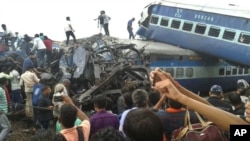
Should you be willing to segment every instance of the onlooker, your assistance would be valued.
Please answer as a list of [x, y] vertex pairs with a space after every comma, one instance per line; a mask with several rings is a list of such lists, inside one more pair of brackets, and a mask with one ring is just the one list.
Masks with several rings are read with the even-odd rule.
[[125, 135], [123, 131], [124, 122], [128, 113], [133, 109], [142, 108], [147, 108], [148, 106], [149, 99], [148, 97], [148, 93], [144, 90], [140, 89], [136, 89], [132, 94], [132, 99], [134, 107], [131, 109], [129, 109], [123, 112], [121, 117], [120, 122], [119, 131], [120, 131]]
[[71, 81], [68, 79], [63, 79], [62, 82], [66, 90], [68, 95], [71, 97], [75, 95], [75, 93], [72, 93], [74, 92], [70, 90]]
[[20, 84], [22, 87], [24, 84], [25, 93], [26, 97], [26, 101], [25, 108], [26, 117], [31, 117], [33, 116], [32, 99], [33, 86], [40, 81], [36, 75], [33, 71], [33, 68], [31, 67], [27, 67], [27, 70], [21, 75]]
[[126, 135], [126, 137], [132, 140], [139, 141], [163, 141], [164, 139], [164, 133], [163, 126], [161, 121], [154, 113], [149, 110], [145, 109], [134, 109], [128, 113], [127, 117], [126, 117], [123, 129]]
[[102, 16], [102, 12], [101, 10], [100, 14], [97, 19], [93, 19], [95, 20], [99, 20], [98, 21], [97, 25], [98, 23], [98, 28], [100, 28], [100, 33], [102, 33], [102, 29], [104, 24], [104, 20]]
[[[157, 67], [154, 71], [150, 72], [150, 80], [153, 84], [154, 81], [154, 88], [158, 90], [161, 94], [166, 95], [167, 97], [185, 105], [191, 109], [195, 110], [210, 121], [211, 121], [221, 129], [226, 131], [230, 131], [230, 125], [234, 124], [238, 124], [247, 125], [248, 123], [234, 115], [228, 112], [226, 112], [220, 109], [213, 106], [203, 98], [186, 89], [182, 86], [177, 83], [172, 77], [171, 74], [167, 73], [163, 71], [158, 68]], [[250, 110], [246, 110], [248, 114], [246, 115], [249, 117]]]
[[105, 13], [104, 9], [102, 12], [101, 10], [101, 16], [103, 19], [103, 25], [105, 33], [105, 35], [110, 36], [109, 29], [109, 21], [111, 18], [105, 14]]
[[35, 66], [33, 61], [34, 61], [36, 57], [34, 53], [32, 52], [30, 52], [28, 57], [24, 59], [26, 60], [23, 61], [22, 72], [23, 73], [28, 69], [26, 68], [31, 68], [35, 69]]
[[[58, 133], [62, 130], [62, 126], [58, 120], [57, 119], [56, 126], [56, 133]], [[74, 123], [75, 126], [79, 126], [82, 122], [79, 118], [77, 118]], [[76, 107], [80, 108], [80, 102], [78, 102], [78, 101], [73, 99], [73, 102]]]
[[43, 40], [44, 40], [44, 34], [42, 33], [40, 33], [39, 36], [40, 39]]
[[223, 91], [221, 87], [222, 86], [217, 85], [213, 85], [210, 89], [209, 96], [210, 97], [206, 100], [214, 106], [221, 109], [231, 113], [233, 112], [232, 107], [232, 106], [222, 100], [223, 96]]
[[34, 38], [35, 37], [33, 42], [34, 42], [32, 50], [37, 50], [37, 59], [38, 67], [43, 67], [45, 66], [45, 62], [46, 46], [45, 47], [44, 43], [40, 38], [38, 34], [35, 34]]
[[134, 39], [135, 37], [133, 31], [132, 23], [135, 21], [135, 18], [133, 18], [129, 20], [127, 24], [127, 29], [129, 33], [129, 39], [132, 39], [130, 38]]
[[94, 134], [91, 138], [90, 141], [125, 141], [125, 138], [118, 132], [120, 131], [118, 131], [112, 127], [107, 127], [102, 129], [101, 129]]
[[66, 45], [68, 45], [70, 36], [72, 36], [74, 40], [74, 43], [76, 43], [76, 38], [74, 34], [75, 30], [73, 28], [71, 24], [70, 17], [66, 17], [66, 26], [64, 28], [64, 32], [65, 30], [67, 40], [66, 41]]
[[6, 97], [5, 90], [3, 88], [4, 83], [7, 81], [7, 78], [3, 77], [1, 78], [0, 79], [0, 129], [1, 127], [0, 134], [0, 141], [3, 141], [7, 136], [11, 129], [11, 125], [6, 115], [4, 115], [8, 113], [8, 105]]
[[53, 115], [56, 117], [58, 117], [60, 113], [61, 106], [64, 104], [61, 98], [62, 94], [63, 95], [69, 96], [68, 95], [67, 91], [64, 85], [60, 83], [59, 83], [55, 86], [54, 90], [53, 99], [52, 97], [52, 102], [54, 106], [55, 107], [53, 111]]
[[12, 103], [12, 111], [16, 112], [17, 111], [21, 110], [21, 105], [23, 101], [22, 99], [21, 88], [19, 81], [20, 83], [20, 75], [18, 71], [17, 72], [16, 68], [13, 68], [11, 72], [11, 73], [13, 76], [13, 78], [11, 80], [11, 93], [12, 95], [11, 96], [13, 105]]
[[59, 132], [65, 137], [65, 139], [69, 141], [69, 140], [74, 141], [78, 141], [78, 134], [77, 127], [74, 126], [74, 123], [77, 117], [82, 121], [81, 125], [79, 126], [82, 131], [78, 133], [83, 133], [84, 140], [87, 141], [89, 140], [90, 126], [90, 124], [88, 116], [75, 106], [70, 98], [70, 97], [64, 95], [63, 98], [65, 103], [61, 108], [60, 112], [59, 121], [62, 124], [63, 130]]
[[39, 122], [43, 129], [48, 129], [49, 125], [49, 122], [52, 118], [53, 120], [53, 115], [52, 111], [54, 106], [53, 107], [52, 102], [49, 97], [51, 93], [51, 88], [49, 86], [45, 85], [44, 84], [42, 91], [42, 95], [39, 97], [38, 102], [38, 107], [44, 108], [46, 109], [39, 109], [38, 112], [38, 118]]
[[6, 25], [4, 24], [2, 24], [2, 29], [4, 30], [4, 34], [3, 37], [5, 40], [5, 45], [8, 46], [9, 46], [9, 41], [11, 41], [11, 47], [14, 52], [16, 50], [14, 44], [16, 40], [16, 38], [12, 31], [8, 29]]
[[242, 102], [239, 94], [235, 93], [232, 93], [229, 95], [229, 99], [233, 107], [233, 114], [237, 115], [244, 116], [245, 110], [245, 106], [243, 102]]
[[249, 93], [249, 83], [245, 80], [243, 79], [239, 79], [237, 82], [237, 89], [236, 93], [240, 95], [241, 100], [243, 103], [247, 103], [246, 102], [248, 99], [249, 94], [247, 96], [246, 93]]
[[52, 51], [52, 49], [53, 41], [46, 36], [44, 36], [44, 40], [43, 41], [46, 47], [46, 54], [47, 58], [46, 61], [48, 66], [50, 66]]
[[119, 130], [118, 129], [119, 125], [119, 121], [117, 116], [111, 113], [109, 113], [106, 111], [107, 101], [106, 97], [102, 95], [97, 95], [99, 96], [95, 96], [93, 100], [94, 108], [96, 112], [95, 114], [91, 116], [90, 121], [91, 125], [91, 129], [90, 136], [94, 135], [97, 131], [106, 127], [111, 126], [115, 129]]

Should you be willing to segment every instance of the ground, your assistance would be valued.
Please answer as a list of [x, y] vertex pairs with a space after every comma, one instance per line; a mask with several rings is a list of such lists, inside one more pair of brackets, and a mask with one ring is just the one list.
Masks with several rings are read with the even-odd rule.
[[[31, 137], [33, 136], [32, 133], [23, 132], [23, 130], [28, 129], [29, 125], [28, 123], [29, 123], [27, 119], [25, 118], [24, 114], [21, 114], [17, 115], [8, 115], [10, 121], [12, 126], [12, 131], [7, 138], [7, 141], [30, 141]], [[52, 124], [51, 127], [51, 128], [54, 132], [55, 130], [55, 129]]]

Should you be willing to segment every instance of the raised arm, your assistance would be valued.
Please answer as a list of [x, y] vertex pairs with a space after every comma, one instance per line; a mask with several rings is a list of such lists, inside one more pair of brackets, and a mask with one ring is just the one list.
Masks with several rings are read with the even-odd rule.
[[[209, 120], [216, 124], [219, 127], [224, 130], [229, 131], [230, 129], [230, 125], [233, 124], [249, 124], [243, 120], [232, 114], [215, 107], [201, 102], [191, 98], [192, 97], [189, 97], [185, 94], [181, 93], [176, 87], [174, 83], [172, 83], [172, 81], [168, 79], [167, 79], [160, 81], [156, 82], [154, 88], [161, 92], [161, 93], [166, 95], [167, 97], [185, 105], [191, 109], [196, 111], [198, 112]], [[165, 75], [161, 72], [160, 72], [156, 74], [159, 75]]]

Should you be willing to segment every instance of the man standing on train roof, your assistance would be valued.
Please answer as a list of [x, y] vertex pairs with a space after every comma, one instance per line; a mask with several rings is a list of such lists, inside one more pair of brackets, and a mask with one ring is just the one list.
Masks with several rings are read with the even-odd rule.
[[129, 20], [127, 25], [127, 29], [129, 33], [129, 39], [132, 39], [130, 38], [134, 39], [135, 37], [133, 31], [132, 23], [135, 21], [135, 18], [133, 18]]
[[109, 20], [111, 20], [111, 18], [110, 17], [106, 15], [104, 10], [101, 11], [101, 16], [103, 19], [103, 25], [105, 33], [106, 36], [110, 36], [109, 29]]
[[5, 24], [3, 24], [1, 25], [4, 32], [3, 37], [5, 40], [5, 45], [9, 47], [8, 43], [9, 45], [9, 41], [11, 41], [11, 47], [14, 52], [16, 50], [14, 44], [16, 40], [16, 38], [14, 34], [11, 30], [9, 30]]
[[71, 23], [70, 17], [66, 17], [66, 26], [64, 28], [66, 35], [67, 40], [66, 41], [66, 45], [68, 45], [69, 40], [70, 36], [72, 36], [74, 40], [74, 43], [76, 43], [76, 38], [74, 34], [75, 31], [72, 26]]

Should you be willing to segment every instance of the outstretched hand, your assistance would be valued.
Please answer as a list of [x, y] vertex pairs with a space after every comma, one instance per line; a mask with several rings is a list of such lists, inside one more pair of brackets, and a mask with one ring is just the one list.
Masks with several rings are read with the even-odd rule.
[[170, 79], [166, 79], [161, 81], [160, 81], [156, 83], [155, 84], [154, 88], [160, 92], [162, 94], [166, 96], [171, 99], [176, 100], [174, 101], [178, 100], [181, 95], [181, 94], [177, 88], [176, 87], [174, 83], [172, 83]]
[[156, 83], [163, 80], [168, 79], [173, 83], [175, 83], [175, 82], [170, 73], [165, 72], [159, 68], [154, 69], [156, 70], [150, 72], [150, 78], [149, 78], [151, 82], [153, 85], [154, 87], [155, 83]]

